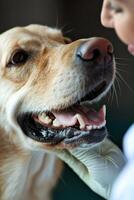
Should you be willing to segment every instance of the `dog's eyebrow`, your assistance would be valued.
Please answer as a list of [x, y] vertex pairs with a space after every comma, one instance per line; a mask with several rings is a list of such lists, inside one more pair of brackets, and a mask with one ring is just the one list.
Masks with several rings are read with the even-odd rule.
[[23, 48], [29, 49], [32, 48], [30, 49], [36, 48], [40, 48], [41, 46], [41, 42], [37, 40], [29, 40], [31, 39], [25, 40], [26, 39], [18, 41], [17, 42], [17, 47], [16, 45], [12, 48], [20, 48], [18, 47]]
[[20, 45], [25, 45], [29, 46], [33, 45], [38, 47], [41, 46], [41, 42], [37, 40], [32, 40], [28, 39], [30, 40], [23, 40], [20, 42], [18, 42], [19, 45], [22, 46]]

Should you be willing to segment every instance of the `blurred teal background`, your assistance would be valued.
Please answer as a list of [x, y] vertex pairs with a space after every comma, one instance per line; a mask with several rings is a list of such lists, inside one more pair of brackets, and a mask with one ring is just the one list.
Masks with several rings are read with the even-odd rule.
[[[118, 74], [115, 83], [116, 92], [114, 94], [111, 92], [108, 97], [105, 101], [107, 105], [107, 126], [109, 133], [110, 138], [119, 146], [122, 148], [122, 139], [124, 134], [128, 128], [134, 121], [134, 108], [133, 104], [134, 100], [134, 58], [128, 54], [126, 47], [121, 43], [114, 32], [114, 31], [106, 29], [100, 25], [100, 14], [102, 3], [102, 1], [94, 0], [85, 0], [81, 1], [75, 0], [25, 0], [0, 0], [0, 17], [1, 21], [0, 26], [0, 31], [2, 32], [12, 27], [17, 26], [21, 26], [33, 23], [43, 24], [48, 26], [57, 27], [62, 29], [64, 34], [74, 40], [80, 38], [85, 38], [95, 36], [101, 36], [110, 39], [114, 46], [117, 66], [117, 71], [121, 74], [122, 78], [120, 78]], [[54, 191], [54, 200], [66, 199], [73, 200], [75, 199], [80, 200], [82, 199], [87, 200], [102, 200], [102, 198], [92, 192], [66, 165], [64, 171], [60, 179], [57, 187]]]

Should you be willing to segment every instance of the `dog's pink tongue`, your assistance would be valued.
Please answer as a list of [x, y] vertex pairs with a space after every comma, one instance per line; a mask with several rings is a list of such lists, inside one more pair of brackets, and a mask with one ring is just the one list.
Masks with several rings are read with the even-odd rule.
[[105, 106], [102, 107], [98, 112], [92, 109], [87, 106], [83, 105], [77, 105], [73, 107], [66, 110], [65, 110], [58, 112], [53, 112], [53, 113], [56, 118], [60, 123], [61, 124], [65, 126], [72, 126], [76, 124], [78, 121], [80, 124], [84, 124], [84, 126], [88, 126], [93, 125], [98, 126], [102, 125], [105, 121]]

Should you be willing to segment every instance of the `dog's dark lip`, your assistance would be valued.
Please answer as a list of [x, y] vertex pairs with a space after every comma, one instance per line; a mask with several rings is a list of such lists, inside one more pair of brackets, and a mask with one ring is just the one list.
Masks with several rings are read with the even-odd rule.
[[80, 144], [84, 142], [85, 143], [86, 141], [86, 144], [95, 143], [93, 142], [97, 143], [100, 142], [105, 138], [107, 134], [107, 130], [106, 127], [102, 127], [102, 128], [98, 130], [99, 129], [95, 129], [88, 132], [81, 132], [81, 134], [77, 136], [75, 136], [71, 138], [65, 138], [64, 141], [65, 144], [72, 144], [76, 142]]
[[[94, 129], [89, 131], [85, 131], [79, 130], [74, 127], [69, 127], [65, 129], [50, 129], [46, 127], [35, 121], [30, 113], [26, 113], [17, 117], [17, 121], [25, 135], [38, 142], [51, 145], [56, 145], [62, 142], [63, 143], [66, 145], [72, 144], [74, 145], [75, 143], [79, 145], [79, 144], [84, 143], [88, 144], [92, 143], [96, 143], [100, 142], [105, 138], [107, 134], [107, 130], [105, 126], [100, 129]], [[44, 131], [44, 135], [42, 134]]]
[[81, 102], [86, 101], [88, 101], [86, 100], [91, 101], [95, 99], [101, 94], [104, 92], [107, 86], [107, 84], [105, 80], [104, 80], [98, 84], [97, 85], [94, 89], [93, 89], [87, 94], [83, 97], [82, 97], [80, 101], [78, 101], [78, 103]]

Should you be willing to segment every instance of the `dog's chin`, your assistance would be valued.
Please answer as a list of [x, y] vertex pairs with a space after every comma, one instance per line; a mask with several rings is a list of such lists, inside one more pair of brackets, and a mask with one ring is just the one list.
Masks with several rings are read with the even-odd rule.
[[104, 82], [98, 85], [93, 92], [89, 93], [82, 97], [80, 101], [74, 104], [63, 110], [57, 110], [59, 111], [54, 110], [41, 112], [37, 112], [33, 113], [34, 112], [23, 113], [17, 117], [18, 123], [22, 130], [25, 135], [37, 143], [37, 142], [42, 146], [49, 148], [57, 147], [58, 148], [72, 148], [77, 147], [86, 148], [92, 144], [96, 144], [102, 142], [107, 135], [106, 122], [105, 118], [106, 110], [105, 106], [102, 106], [97, 112], [91, 107], [91, 103], [94, 99], [98, 99], [105, 94], [108, 89], [107, 88]]

